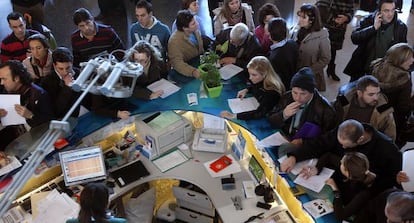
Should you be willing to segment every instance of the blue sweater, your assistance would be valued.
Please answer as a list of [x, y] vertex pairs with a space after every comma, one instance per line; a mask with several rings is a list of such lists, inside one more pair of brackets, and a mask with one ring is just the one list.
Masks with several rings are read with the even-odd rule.
[[132, 25], [130, 30], [130, 34], [132, 45], [134, 45], [137, 41], [141, 40], [145, 40], [147, 41], [152, 45], [158, 48], [160, 51], [164, 60], [166, 59], [168, 45], [168, 41], [170, 37], [171, 33], [169, 28], [154, 17], [152, 17], [154, 22], [152, 26], [148, 28], [143, 27], [137, 22]]

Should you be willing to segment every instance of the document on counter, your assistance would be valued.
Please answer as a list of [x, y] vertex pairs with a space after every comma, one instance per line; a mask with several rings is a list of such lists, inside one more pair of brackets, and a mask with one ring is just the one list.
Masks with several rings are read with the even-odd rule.
[[14, 94], [0, 94], [0, 108], [4, 109], [7, 111], [7, 115], [3, 117], [1, 117], [1, 122], [3, 126], [25, 124], [26, 122], [25, 118], [16, 113], [15, 106], [15, 104], [20, 104], [20, 95]]
[[179, 89], [180, 91], [180, 87], [170, 82], [163, 78], [147, 86], [147, 88], [153, 92], [160, 91], [158, 90], [162, 90], [165, 92], [159, 97], [164, 98], [165, 98], [178, 91]]
[[268, 147], [275, 146], [279, 146], [286, 143], [290, 143], [289, 142], [280, 132], [275, 132], [277, 133], [272, 134], [256, 143], [258, 146], [263, 148]]
[[225, 129], [225, 122], [224, 118], [219, 117], [205, 113], [203, 115], [203, 128], [210, 129], [221, 129], [219, 130]]
[[51, 191], [46, 196], [32, 204], [32, 208], [36, 209], [36, 216], [33, 216], [33, 223], [47, 223], [64, 222], [68, 219], [77, 217], [80, 208], [78, 204], [65, 193], [60, 193], [55, 189]]
[[165, 172], [189, 160], [189, 159], [182, 151], [177, 148], [168, 152], [153, 160], [152, 161], [155, 166], [162, 172]]
[[218, 177], [222, 177], [239, 172], [241, 172], [241, 167], [237, 160], [230, 154], [229, 154], [225, 156], [231, 160], [230, 162], [231, 164], [227, 166], [223, 169], [218, 172], [214, 172], [210, 167], [210, 165], [216, 161], [222, 157], [209, 161], [205, 162], [204, 165], [209, 174], [214, 178]]
[[322, 190], [325, 184], [325, 181], [331, 177], [334, 172], [334, 170], [327, 168], [324, 167], [320, 173], [319, 175], [312, 176], [307, 179], [304, 178], [302, 174], [298, 175], [294, 181], [294, 183], [298, 184], [302, 186], [318, 193]]
[[333, 212], [333, 204], [328, 200], [320, 199], [317, 199], [310, 201], [303, 204], [303, 206], [308, 212], [308, 213], [312, 215], [315, 219], [321, 217], [325, 215]]
[[250, 97], [248, 98], [244, 98], [242, 99], [238, 98], [228, 99], [228, 103], [232, 113], [236, 113], [235, 114], [243, 112], [256, 110], [259, 106], [259, 104], [256, 98], [254, 97]]
[[1, 168], [0, 169], [0, 176], [1, 176], [10, 172], [22, 166], [22, 165], [18, 159], [14, 156], [8, 156], [8, 158], [10, 161], [10, 163], [5, 166]]
[[403, 153], [403, 158], [402, 171], [404, 171], [406, 173], [410, 180], [409, 182], [403, 182], [401, 183], [404, 190], [405, 191], [410, 192], [414, 192], [414, 161], [413, 163], [414, 157], [414, 149], [410, 150], [408, 150]]
[[236, 75], [242, 71], [244, 69], [236, 65], [232, 64], [227, 64], [219, 69], [219, 74], [220, 72], [221, 77], [223, 80], [227, 80], [231, 78]]

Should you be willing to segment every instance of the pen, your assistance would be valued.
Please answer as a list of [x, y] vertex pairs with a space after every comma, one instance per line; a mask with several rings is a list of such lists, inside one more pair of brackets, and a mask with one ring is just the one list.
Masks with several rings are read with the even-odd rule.
[[313, 163], [314, 159], [310, 159], [310, 160], [308, 164], [308, 171], [307, 172], [308, 176], [310, 176], [312, 165], [313, 167]]

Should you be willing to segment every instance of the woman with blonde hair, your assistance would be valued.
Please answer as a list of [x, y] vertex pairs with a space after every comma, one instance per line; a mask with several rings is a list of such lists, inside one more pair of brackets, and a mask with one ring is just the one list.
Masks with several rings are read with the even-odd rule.
[[412, 47], [406, 43], [397, 43], [389, 48], [383, 58], [376, 59], [371, 63], [372, 75], [376, 77], [379, 81], [381, 90], [387, 97], [390, 104], [394, 109], [394, 118], [396, 123], [397, 135], [396, 144], [400, 146], [406, 144], [400, 139], [401, 131], [406, 130], [406, 121], [410, 111], [410, 102], [412, 85], [410, 73], [410, 68], [414, 60]]
[[163, 94], [163, 91], [150, 92], [147, 88], [147, 86], [167, 75], [167, 69], [164, 62], [158, 49], [153, 46], [148, 42], [144, 40], [140, 40], [134, 44], [134, 45], [131, 49], [130, 60], [141, 64], [144, 70], [142, 75], [138, 77], [133, 94], [133, 96], [138, 98], [150, 100], [155, 99], [159, 97]]
[[250, 32], [254, 32], [255, 28], [253, 17], [253, 11], [251, 6], [245, 3], [242, 3], [241, 0], [223, 0], [223, 6], [213, 10], [214, 16], [213, 20], [214, 26], [214, 35], [217, 36], [221, 31], [238, 23], [245, 23], [248, 27]]
[[262, 56], [256, 56], [250, 60], [247, 66], [250, 81], [253, 83], [246, 88], [239, 91], [237, 95], [238, 98], [243, 99], [247, 93], [251, 93], [255, 97], [259, 103], [259, 106], [256, 110], [243, 112], [242, 113], [234, 114], [228, 111], [222, 111], [220, 114], [221, 117], [232, 119], [235, 118], [243, 120], [257, 119], [265, 117], [267, 113], [271, 111], [278, 102], [281, 96], [285, 91], [285, 87], [282, 82], [279, 76], [277, 75], [269, 61], [266, 57]]

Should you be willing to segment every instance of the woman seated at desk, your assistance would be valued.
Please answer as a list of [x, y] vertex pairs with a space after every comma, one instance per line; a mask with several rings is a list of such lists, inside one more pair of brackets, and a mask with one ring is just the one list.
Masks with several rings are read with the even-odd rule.
[[250, 111], [234, 114], [228, 111], [222, 111], [220, 114], [221, 117], [232, 119], [235, 118], [244, 120], [255, 119], [259, 119], [264, 117], [277, 104], [281, 96], [285, 93], [285, 88], [279, 76], [275, 72], [272, 66], [267, 58], [263, 56], [256, 56], [249, 62], [247, 66], [249, 74], [249, 78], [252, 83], [253, 84], [244, 89], [239, 91], [237, 95], [238, 98], [244, 98], [248, 92], [252, 93], [254, 97], [258, 100], [259, 106], [256, 110]]
[[131, 49], [133, 52], [129, 60], [140, 63], [143, 67], [143, 71], [142, 75], [138, 77], [133, 94], [133, 96], [142, 99], [150, 100], [155, 99], [159, 97], [164, 93], [162, 90], [154, 92], [152, 92], [145, 87], [160, 79], [168, 72], [164, 62], [158, 49], [153, 46], [145, 40], [141, 40], [136, 43]]
[[363, 216], [362, 210], [369, 200], [373, 198], [372, 188], [375, 187], [376, 176], [373, 172], [369, 171], [369, 163], [368, 159], [364, 154], [357, 152], [351, 152], [346, 154], [342, 158], [331, 153], [327, 153], [319, 159], [316, 167], [307, 167], [301, 172], [307, 177], [316, 174], [321, 171], [324, 166], [332, 167], [336, 170], [340, 169], [341, 174], [334, 174], [333, 178], [327, 179], [326, 184], [330, 186], [334, 194], [334, 199], [333, 201], [335, 217], [339, 220], [346, 220], [354, 216], [354, 222], [364, 222], [359, 220], [359, 216]]
[[100, 183], [88, 183], [82, 191], [80, 197], [80, 204], [81, 208], [77, 219], [70, 219], [65, 222], [68, 223], [126, 223], [127, 221], [126, 219], [113, 217], [107, 213], [107, 209], [109, 201], [109, 193], [108, 189], [104, 184]]

